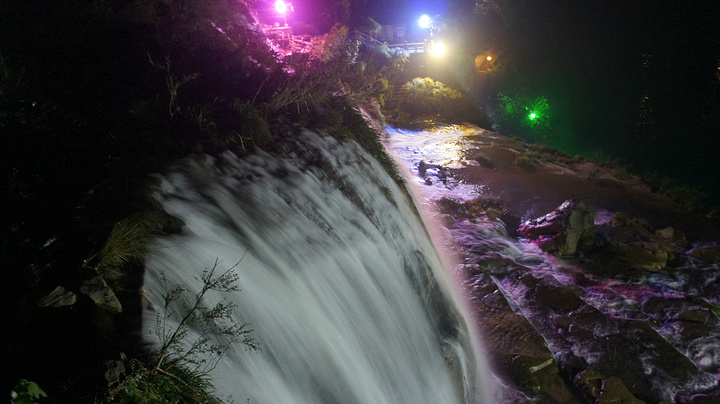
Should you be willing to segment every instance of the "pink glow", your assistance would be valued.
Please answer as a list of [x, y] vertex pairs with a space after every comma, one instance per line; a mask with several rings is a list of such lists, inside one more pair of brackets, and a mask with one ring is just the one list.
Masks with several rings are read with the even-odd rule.
[[275, 3], [275, 8], [277, 12], [281, 14], [285, 14], [287, 11], [287, 4], [282, 0], [276, 0]]

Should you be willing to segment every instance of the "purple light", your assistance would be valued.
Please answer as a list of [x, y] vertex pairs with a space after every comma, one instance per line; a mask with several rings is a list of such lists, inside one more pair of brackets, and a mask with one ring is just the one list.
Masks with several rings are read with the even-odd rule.
[[287, 4], [282, 0], [276, 0], [275, 3], [275, 8], [277, 12], [284, 15], [287, 11]]

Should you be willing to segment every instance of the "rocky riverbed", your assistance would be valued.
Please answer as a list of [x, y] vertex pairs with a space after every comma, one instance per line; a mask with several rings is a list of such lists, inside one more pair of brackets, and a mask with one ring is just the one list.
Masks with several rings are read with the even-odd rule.
[[498, 403], [720, 403], [720, 285], [720, 225], [717, 220], [688, 213], [626, 172], [528, 145], [485, 130], [464, 126], [449, 126], [426, 131], [388, 130], [387, 148], [405, 167], [419, 205], [437, 226], [443, 241], [456, 258], [455, 275], [461, 282], [499, 386]]

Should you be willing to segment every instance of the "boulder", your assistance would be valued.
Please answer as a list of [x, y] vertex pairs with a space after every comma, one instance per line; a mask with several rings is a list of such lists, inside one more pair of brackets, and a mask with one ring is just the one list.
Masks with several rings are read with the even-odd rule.
[[684, 238], [670, 227], [660, 230], [652, 231], [649, 225], [641, 219], [632, 218], [617, 212], [611, 221], [600, 226], [599, 233], [606, 249], [604, 256], [613, 257], [622, 267], [650, 271], [659, 271], [665, 269], [683, 250]]
[[122, 312], [122, 306], [115, 294], [106, 282], [101, 276], [98, 275], [84, 282], [80, 289], [81, 292], [89, 296], [99, 308], [114, 313], [118, 313]]
[[539, 218], [528, 220], [519, 227], [518, 234], [523, 237], [535, 241], [545, 252], [556, 252], [561, 255], [571, 255], [577, 252], [578, 248], [591, 245], [596, 229], [594, 222], [594, 216], [587, 208], [583, 202], [577, 202], [573, 200], [567, 200], [555, 210]]
[[63, 286], [57, 286], [54, 290], [44, 297], [38, 302], [38, 307], [56, 307], [69, 306], [74, 304], [77, 300], [77, 296], [70, 291], [67, 291]]
[[107, 369], [104, 375], [109, 387], [110, 386], [118, 385], [126, 372], [125, 366], [123, 362], [119, 360], [109, 360], [105, 362]]

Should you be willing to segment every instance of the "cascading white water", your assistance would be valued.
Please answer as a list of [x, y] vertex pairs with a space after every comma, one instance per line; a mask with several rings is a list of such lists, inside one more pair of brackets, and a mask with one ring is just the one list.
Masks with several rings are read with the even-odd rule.
[[445, 286], [441, 261], [419, 217], [399, 187], [374, 159], [353, 143], [344, 143], [305, 130], [286, 144], [284, 158], [258, 152], [240, 159], [229, 153], [217, 158], [206, 157], [188, 161], [162, 177], [157, 197], [166, 211], [185, 223], [182, 233], [155, 239], [147, 260], [144, 289], [148, 303], [143, 332], [148, 343], [155, 343], [155, 309], [163, 306], [163, 273], [170, 283], [185, 285], [190, 292], [199, 290], [201, 273], [219, 259], [219, 269], [226, 269], [237, 263], [240, 291], [229, 296], [213, 295], [208, 298], [209, 305], [225, 297], [238, 304], [233, 320], [253, 325], [253, 336], [262, 346], [259, 352], [247, 351], [240, 345], [225, 355], [211, 375], [219, 397], [231, 396], [236, 402], [265, 403], [463, 403], [489, 402], [490, 392], [481, 383], [482, 376], [464, 320]]

